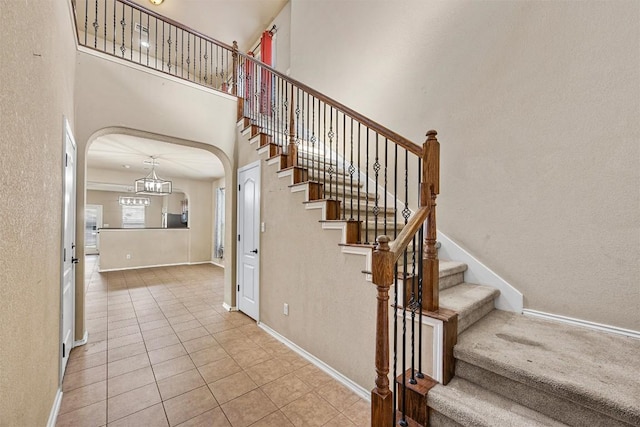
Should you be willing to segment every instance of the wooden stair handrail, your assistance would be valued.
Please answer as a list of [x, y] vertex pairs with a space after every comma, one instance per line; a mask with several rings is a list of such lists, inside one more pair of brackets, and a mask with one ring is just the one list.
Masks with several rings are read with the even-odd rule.
[[421, 146], [404, 137], [382, 125], [365, 116], [337, 101], [302, 83], [284, 74], [265, 64], [253, 57], [240, 52], [237, 54], [248, 61], [257, 63], [260, 67], [308, 93], [317, 99], [331, 106], [376, 132], [387, 139], [419, 157], [423, 155], [423, 150]]
[[417, 211], [413, 213], [406, 225], [402, 229], [394, 241], [389, 242], [390, 251], [393, 255], [392, 260], [393, 265], [402, 255], [414, 238], [427, 219], [430, 212], [430, 206], [421, 206]]

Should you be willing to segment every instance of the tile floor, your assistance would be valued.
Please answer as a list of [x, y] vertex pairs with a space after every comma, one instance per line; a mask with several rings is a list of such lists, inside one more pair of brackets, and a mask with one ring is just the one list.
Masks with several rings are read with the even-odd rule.
[[226, 312], [223, 308], [223, 269], [210, 265], [184, 266], [97, 273], [97, 257], [87, 257], [86, 315], [89, 343], [72, 351], [63, 383], [64, 394], [56, 426], [239, 426], [283, 427], [291, 426], [370, 426], [368, 403], [260, 329], [253, 320], [238, 312]]

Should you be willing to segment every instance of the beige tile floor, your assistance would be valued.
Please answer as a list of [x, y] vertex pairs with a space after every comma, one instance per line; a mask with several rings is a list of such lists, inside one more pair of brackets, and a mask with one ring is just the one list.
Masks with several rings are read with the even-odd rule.
[[226, 312], [223, 308], [223, 269], [210, 265], [183, 266], [100, 273], [96, 269], [97, 257], [87, 257], [86, 319], [90, 342], [72, 351], [63, 383], [64, 394], [57, 422], [57, 426], [246, 426], [370, 426], [368, 403], [260, 329], [253, 320], [238, 312]]

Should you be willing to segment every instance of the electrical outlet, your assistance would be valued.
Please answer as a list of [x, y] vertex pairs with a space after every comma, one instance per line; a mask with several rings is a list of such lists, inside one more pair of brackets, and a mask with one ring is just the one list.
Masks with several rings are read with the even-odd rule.
[[127, 260], [131, 259], [131, 254], [126, 254], [126, 258]]
[[284, 303], [283, 312], [284, 315], [288, 316], [289, 314], [289, 305], [286, 303]]

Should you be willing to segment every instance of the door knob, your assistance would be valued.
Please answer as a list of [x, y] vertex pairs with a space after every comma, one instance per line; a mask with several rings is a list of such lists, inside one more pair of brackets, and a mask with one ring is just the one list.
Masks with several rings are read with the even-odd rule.
[[79, 259], [77, 258], [72, 257], [71, 263], [72, 262], [73, 264], [77, 264], [79, 261]]
[[253, 249], [255, 250], [249, 251], [256, 254], [258, 253], [258, 249]]

